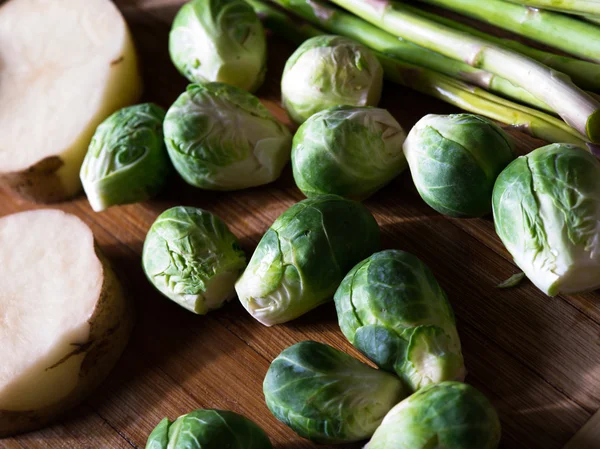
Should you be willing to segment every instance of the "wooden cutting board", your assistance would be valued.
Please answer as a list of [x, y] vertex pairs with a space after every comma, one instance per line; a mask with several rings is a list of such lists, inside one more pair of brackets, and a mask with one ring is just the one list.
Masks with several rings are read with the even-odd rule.
[[[327, 304], [286, 325], [266, 328], [249, 316], [236, 300], [207, 316], [195, 316], [158, 294], [144, 277], [139, 260], [146, 232], [156, 217], [169, 206], [184, 205], [205, 208], [221, 217], [238, 237], [249, 256], [274, 218], [303, 197], [294, 185], [289, 167], [280, 180], [269, 186], [230, 193], [220, 193], [198, 190], [173, 177], [167, 190], [156, 199], [142, 204], [114, 208], [96, 215], [82, 196], [56, 207], [77, 215], [91, 226], [100, 245], [126, 282], [137, 309], [137, 325], [130, 345], [110, 377], [87, 402], [48, 429], [0, 441], [0, 448], [144, 448], [149, 433], [164, 416], [173, 419], [198, 407], [229, 409], [250, 417], [268, 432], [276, 449], [301, 449], [317, 447], [275, 420], [264, 405], [261, 383], [271, 360], [290, 344], [309, 339], [324, 342], [358, 356], [339, 330], [333, 304]], [[525, 280], [518, 288], [503, 290], [494, 287], [518, 271], [495, 234], [491, 217], [480, 219], [453, 219], [442, 216], [423, 204], [406, 173], [365, 202], [381, 226], [385, 247], [407, 250], [424, 260], [433, 270], [450, 299], [456, 313], [468, 371], [468, 381], [488, 395], [500, 414], [503, 427], [503, 449], [560, 449], [600, 406], [600, 312], [598, 292], [550, 299]], [[167, 49], [169, 27], [182, 0], [126, 0], [118, 2], [131, 26], [143, 64], [146, 87], [145, 100], [168, 107], [184, 89], [187, 82], [172, 68]], [[386, 83], [381, 107], [388, 108], [407, 130], [426, 113], [452, 113], [457, 109], [395, 85]], [[279, 82], [284, 63], [295, 47], [276, 37], [269, 37], [269, 76], [257, 94], [278, 118], [289, 123], [279, 103]], [[0, 216], [39, 207], [0, 192]], [[527, 152], [543, 143], [511, 130], [521, 152]], [[362, 445], [342, 445], [354, 449]]]

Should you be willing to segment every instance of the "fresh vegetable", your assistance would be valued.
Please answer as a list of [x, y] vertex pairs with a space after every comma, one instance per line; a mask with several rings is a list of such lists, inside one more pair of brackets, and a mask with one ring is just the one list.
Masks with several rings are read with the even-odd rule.
[[184, 180], [193, 186], [213, 190], [236, 190], [265, 184], [276, 180], [290, 157], [292, 136], [286, 126], [277, 121], [255, 96], [238, 88], [221, 83], [191, 84], [168, 110], [164, 123], [164, 133], [169, 155], [175, 167]]
[[387, 412], [402, 399], [406, 396], [401, 383], [395, 376], [373, 368], [330, 346], [312, 341], [304, 341], [285, 349], [271, 364], [264, 381], [263, 388], [267, 405], [276, 418], [290, 427], [301, 436], [319, 443], [343, 443], [357, 441], [369, 438], [380, 424]]
[[254, 10], [243, 0], [193, 0], [183, 5], [175, 17], [169, 37], [169, 50], [172, 61], [183, 76], [193, 83], [222, 82], [253, 92], [262, 84], [266, 70], [267, 48], [263, 27]]
[[[376, 54], [383, 67], [386, 79], [439, 99], [464, 110], [496, 120], [518, 129], [535, 137], [551, 142], [566, 142], [586, 147], [586, 138], [561, 120], [537, 110], [523, 106], [492, 94], [482, 89], [430, 70], [385, 55], [381, 53]], [[306, 23], [301, 23], [265, 2], [258, 0], [248, 0], [269, 28], [297, 43], [314, 36], [325, 33], [319, 29]], [[293, 9], [312, 22], [321, 25], [319, 18], [328, 16], [314, 14], [312, 18], [304, 13], [305, 9], [300, 10]], [[275, 0], [283, 6], [287, 3], [283, 0]], [[345, 32], [351, 33], [353, 28], [346, 31], [340, 29], [340, 33]], [[318, 3], [319, 7], [314, 10], [320, 12], [322, 3]], [[316, 5], [318, 0], [312, 0], [311, 4]]]
[[99, 385], [113, 367], [128, 341], [132, 326], [133, 312], [130, 303], [126, 299], [117, 278], [95, 244], [91, 229], [78, 218], [58, 210], [45, 209], [14, 214], [0, 218], [0, 262], [3, 272], [0, 282], [0, 361], [0, 438], [42, 427], [79, 403]]
[[281, 83], [282, 103], [292, 120], [300, 124], [317, 112], [338, 105], [365, 106], [376, 106], [381, 96], [383, 77], [381, 65], [373, 53], [362, 45], [348, 38], [330, 35], [331, 36], [317, 36], [307, 40], [289, 58], [285, 66]]
[[170, 164], [164, 143], [163, 130], [164, 110], [152, 102], [124, 108], [114, 113], [97, 128], [81, 168], [80, 177], [90, 204], [95, 211], [101, 211], [115, 205], [139, 202], [151, 197], [160, 191], [164, 185], [170, 171]]
[[512, 39], [499, 37], [495, 35], [487, 33], [458, 21], [408, 5], [404, 5], [405, 8], [413, 13], [421, 15], [429, 19], [480, 38], [511, 49], [530, 57], [550, 67], [571, 77], [574, 83], [581, 88], [594, 91], [600, 91], [600, 65], [595, 63], [553, 53], [539, 49]]
[[400, 174], [407, 166], [401, 146], [407, 136], [402, 128], [389, 112], [383, 109], [368, 107], [336, 106], [314, 114], [301, 125], [294, 137], [292, 148], [292, 165], [295, 182], [301, 191], [308, 197], [323, 194], [331, 193], [358, 199], [363, 199], [369, 196]]
[[495, 410], [486, 397], [470, 385], [450, 381], [426, 387], [405, 399], [393, 408], [387, 415], [365, 448], [372, 449], [442, 448], [447, 449], [496, 449], [499, 445], [501, 430], [499, 420]]
[[[600, 103], [591, 96], [574, 85], [569, 78], [530, 58], [498, 45], [430, 20], [405, 9], [401, 3], [389, 0], [374, 2], [359, 0], [331, 0], [335, 3], [391, 33], [449, 57], [498, 75], [525, 89], [549, 106], [571, 126], [593, 142], [600, 142]], [[481, 2], [477, 1], [470, 6], [474, 10], [480, 10]], [[495, 0], [486, 0], [485, 4], [493, 3]]]
[[342, 278], [352, 266], [378, 249], [380, 244], [378, 224], [368, 210], [360, 203], [334, 195], [321, 195], [304, 200], [287, 209], [273, 224], [260, 241], [246, 269], [235, 286], [240, 301], [250, 314], [264, 325], [269, 326], [290, 321], [331, 299]]
[[198, 314], [205, 314], [220, 307], [234, 296], [234, 284], [246, 264], [245, 254], [240, 248], [238, 240], [223, 221], [209, 212], [201, 209], [179, 206], [167, 210], [158, 217], [147, 234], [143, 249], [142, 260], [144, 270], [151, 283], [164, 295], [188, 310]]
[[265, 432], [251, 420], [235, 412], [209, 409], [199, 409], [179, 417], [172, 423], [167, 417], [159, 423], [148, 438], [146, 449], [273, 449], [269, 439]]
[[[487, 0], [483, 2], [479, 0], [420, 0], [420, 1], [449, 9], [492, 25], [505, 29], [576, 56], [583, 59], [600, 62], [600, 29], [596, 26], [566, 15], [540, 9], [535, 9], [501, 0]], [[599, 3], [593, 2], [597, 8]], [[556, 4], [555, 0], [549, 0]]]
[[521, 4], [526, 6], [559, 11], [571, 14], [591, 14], [600, 15], [600, 2], [593, 0], [516, 0], [507, 0], [513, 3]]
[[40, 202], [55, 202], [74, 196], [81, 188], [79, 172], [90, 141], [97, 126], [114, 111], [137, 101], [141, 92], [141, 79], [138, 72], [135, 50], [125, 21], [111, 0], [54, 0], [50, 1], [28, 0], [12, 0], [0, 6], [0, 78], [0, 133], [2, 140], [0, 147], [0, 183], [23, 197]]
[[548, 106], [525, 90], [500, 77], [480, 69], [472, 67], [464, 62], [455, 60], [414, 44], [408, 41], [400, 39], [362, 19], [332, 5], [318, 0], [272, 0], [278, 4], [329, 32], [346, 36], [374, 50], [401, 60], [405, 62], [415, 64], [482, 87], [501, 94], [505, 96], [541, 109], [551, 110]]
[[513, 161], [498, 177], [493, 192], [493, 211], [496, 231], [518, 266], [537, 287], [549, 296], [565, 293], [572, 293], [596, 289], [600, 286], [599, 224], [600, 220], [600, 161], [594, 156], [580, 148], [565, 144], [553, 144], [538, 149]]
[[421, 119], [411, 130], [404, 144], [404, 152], [408, 161], [413, 181], [419, 193], [425, 202], [440, 213], [456, 217], [478, 217], [491, 212], [491, 200], [494, 183], [498, 175], [515, 157], [514, 146], [509, 136], [498, 126], [489, 120], [470, 114], [440, 115], [429, 114]]
[[446, 296], [428, 267], [416, 257], [406, 252], [395, 250], [386, 250], [374, 254], [356, 265], [345, 277], [334, 296], [340, 328], [348, 340], [382, 369], [396, 373], [403, 381], [408, 391], [414, 391], [430, 384], [450, 380], [464, 380], [465, 372], [460, 342], [456, 328], [454, 315]]

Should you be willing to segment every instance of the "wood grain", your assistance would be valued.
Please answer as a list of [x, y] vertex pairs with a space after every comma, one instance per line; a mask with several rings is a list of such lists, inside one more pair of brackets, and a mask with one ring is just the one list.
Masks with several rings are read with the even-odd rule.
[[[249, 256], [263, 233], [279, 214], [303, 196], [294, 186], [289, 167], [280, 180], [268, 186], [229, 193], [196, 190], [174, 176], [165, 192], [152, 201], [94, 213], [83, 196], [56, 207], [80, 216], [92, 229], [100, 245], [126, 283], [138, 311], [138, 321], [132, 341], [111, 376], [87, 402], [53, 426], [41, 431], [0, 441], [0, 448], [143, 448], [148, 434], [164, 416], [172, 418], [200, 407], [230, 409], [250, 417], [267, 431], [277, 449], [304, 449], [315, 447], [275, 420], [266, 409], [262, 394], [262, 380], [271, 360], [287, 346], [307, 338], [325, 342], [360, 357], [341, 335], [332, 304], [327, 304], [286, 325], [266, 329], [250, 317], [236, 300], [205, 317], [195, 316], [159, 295], [146, 280], [139, 261], [144, 237], [153, 220], [166, 208], [177, 205], [200, 206], [220, 216], [240, 239]], [[455, 310], [469, 374], [468, 381], [484, 392], [498, 409], [503, 426], [503, 449], [560, 449], [600, 406], [600, 310], [597, 293], [548, 298], [527, 282], [506, 291], [494, 286], [518, 271], [495, 234], [491, 218], [459, 220], [441, 216], [422, 203], [406, 173], [365, 202], [381, 225], [385, 247], [408, 250], [424, 260], [432, 269], [447, 292]], [[173, 67], [167, 53], [168, 27], [182, 0], [118, 0], [131, 27], [143, 63], [146, 92], [144, 99], [168, 107], [187, 85]], [[451, 113], [456, 109], [396, 85], [386, 84], [381, 106], [389, 109], [407, 131], [425, 113]], [[279, 82], [284, 62], [294, 48], [277, 37], [269, 37], [269, 76], [257, 95], [280, 120], [290, 124], [279, 103]], [[0, 215], [40, 207], [0, 192]], [[543, 144], [511, 130], [522, 154]]]

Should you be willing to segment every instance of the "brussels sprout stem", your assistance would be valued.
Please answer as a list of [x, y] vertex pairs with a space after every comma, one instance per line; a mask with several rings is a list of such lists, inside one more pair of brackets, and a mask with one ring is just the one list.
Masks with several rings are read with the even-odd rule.
[[420, 0], [420, 1], [449, 9], [484, 22], [513, 32], [566, 52], [584, 59], [600, 62], [600, 29], [593, 25], [569, 16], [551, 11], [541, 10], [500, 0]]
[[[389, 57], [382, 54], [377, 54], [382, 65], [387, 79], [425, 94], [439, 99], [464, 110], [493, 119], [549, 142], [568, 142], [585, 148], [589, 145], [584, 137], [561, 120], [537, 110], [523, 106], [497, 96], [482, 89], [436, 72]], [[246, 0], [252, 5], [265, 22], [268, 28], [297, 43], [323, 32], [318, 28], [305, 24], [299, 27], [299, 23], [277, 9], [261, 0]]]
[[[331, 0], [335, 3], [393, 34], [457, 60], [462, 60], [472, 66], [480, 68], [499, 75], [524, 88], [547, 104], [563, 118], [567, 123], [594, 142], [600, 142], [600, 103], [572, 83], [569, 77], [521, 54], [435, 22], [406, 10], [401, 4], [388, 0]], [[487, 4], [490, 0], [476, 4]]]
[[418, 65], [479, 86], [509, 98], [532, 106], [536, 108], [552, 112], [551, 108], [527, 91], [498, 76], [431, 51], [395, 36], [379, 28], [360, 18], [318, 0], [272, 0], [272, 1], [302, 17], [306, 20], [332, 33], [347, 36], [375, 50], [401, 59], [406, 62]]
[[502, 38], [483, 32], [475, 28], [462, 23], [406, 4], [405, 8], [410, 11], [437, 22], [480, 38], [508, 48], [528, 56], [558, 71], [569, 75], [576, 85], [584, 89], [600, 91], [600, 65], [589, 61], [585, 61], [540, 50], [524, 44], [512, 39]]

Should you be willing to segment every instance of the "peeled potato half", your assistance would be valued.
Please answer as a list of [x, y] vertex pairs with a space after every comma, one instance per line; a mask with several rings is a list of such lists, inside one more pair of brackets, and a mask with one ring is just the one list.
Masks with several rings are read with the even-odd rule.
[[82, 400], [105, 378], [124, 349], [131, 332], [133, 317], [131, 308], [114, 273], [96, 247], [92, 233], [88, 226], [77, 217], [58, 210], [40, 210], [20, 213], [0, 218], [0, 264], [3, 272], [0, 278], [0, 437], [34, 429], [42, 426]]
[[0, 183], [24, 197], [39, 202], [59, 201], [74, 196], [80, 189], [79, 170], [96, 127], [109, 115], [118, 109], [136, 102], [141, 93], [141, 83], [134, 46], [125, 21], [111, 0], [9, 0], [0, 4]]

